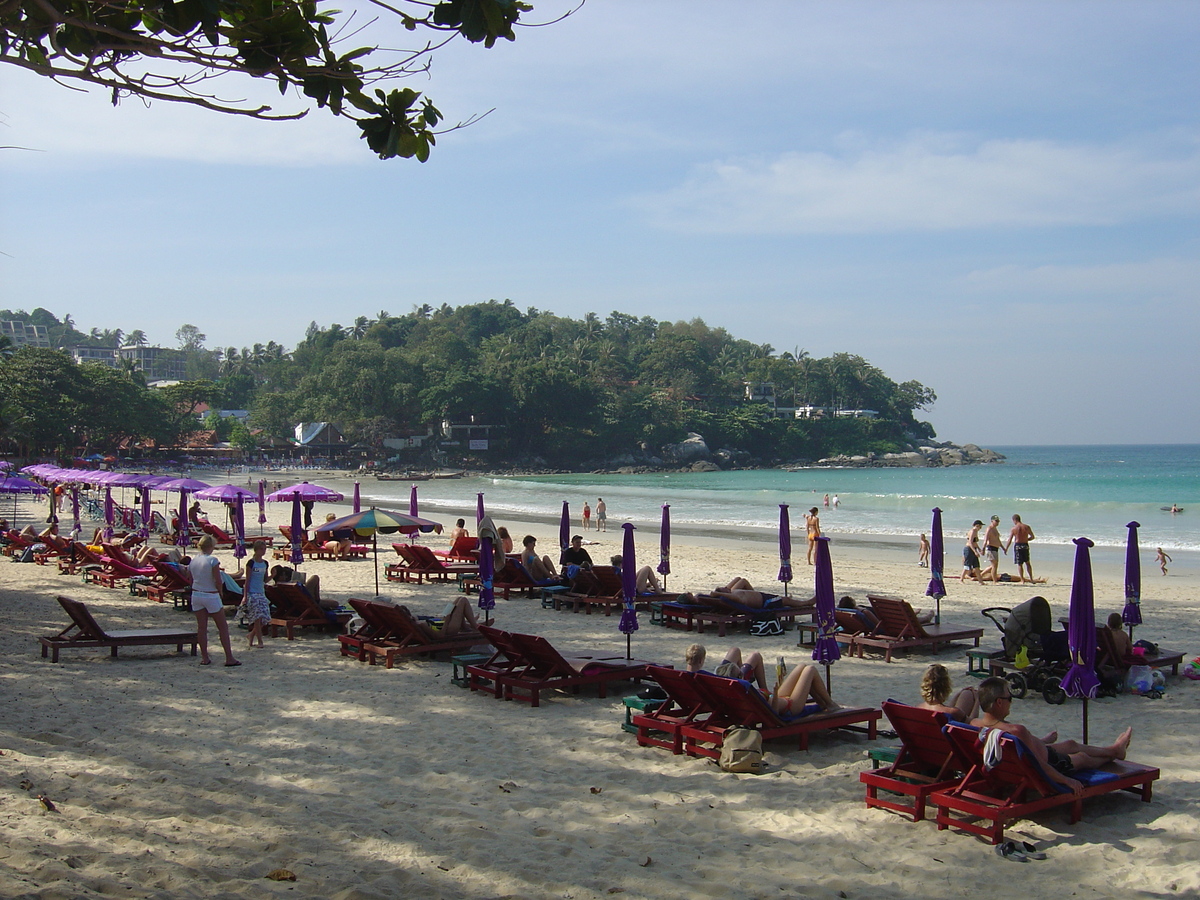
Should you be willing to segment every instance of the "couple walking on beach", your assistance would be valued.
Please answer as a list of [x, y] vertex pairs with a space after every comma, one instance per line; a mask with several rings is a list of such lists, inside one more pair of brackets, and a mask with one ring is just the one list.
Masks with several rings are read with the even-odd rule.
[[[1035, 537], [1031, 527], [1022, 522], [1020, 515], [1014, 514], [1012, 518], [1013, 525], [1010, 531], [1007, 542], [1002, 543], [999, 530], [1000, 516], [993, 515], [986, 530], [982, 550], [979, 541], [979, 530], [985, 526], [981, 520], [975, 520], [968, 533], [963, 551], [963, 571], [959, 582], [969, 577], [978, 582], [1007, 580], [1007, 576], [1001, 576], [999, 572], [999, 555], [1002, 550], [1006, 555], [1011, 547], [1013, 551], [1013, 560], [1018, 568], [1018, 578], [1021, 583], [1039, 583], [1033, 576], [1029, 544]], [[980, 556], [985, 556], [987, 567], [980, 569]]]

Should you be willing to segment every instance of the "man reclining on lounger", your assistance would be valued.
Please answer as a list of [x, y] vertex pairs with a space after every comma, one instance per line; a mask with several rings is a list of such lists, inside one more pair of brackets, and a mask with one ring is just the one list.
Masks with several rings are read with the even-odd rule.
[[1081, 744], [1073, 740], [1057, 741], [1057, 732], [1052, 732], [1043, 739], [1038, 739], [1023, 725], [1007, 722], [1006, 718], [1011, 710], [1012, 697], [1008, 682], [996, 675], [981, 681], [978, 693], [982, 715], [970, 723], [980, 728], [996, 728], [1017, 738], [1030, 750], [1052, 780], [1071, 789], [1077, 797], [1082, 793], [1083, 785], [1069, 775], [1077, 770], [1097, 769], [1114, 760], [1125, 759], [1133, 728], [1127, 728], [1114, 743], [1104, 748]]
[[782, 717], [800, 716], [810, 698], [817, 703], [823, 713], [841, 708], [833, 699], [819, 676], [819, 670], [815, 665], [800, 663], [787, 674], [772, 692], [767, 690], [763, 659], [758, 652], [753, 652], [743, 661], [740, 648], [732, 647], [714, 673], [703, 669], [707, 649], [703, 645], [692, 644], [685, 653], [686, 671], [754, 682], [775, 711]]
[[436, 641], [447, 640], [462, 633], [477, 632], [479, 624], [467, 597], [459, 596], [447, 604], [441, 617], [415, 616], [406, 606], [397, 606], [411, 616], [415, 624], [427, 638]]
[[[726, 598], [737, 604], [751, 609], [764, 609], [781, 606], [798, 607], [812, 607], [812, 601], [807, 599], [803, 600], [797, 597], [775, 595], [755, 589], [749, 581], [743, 577], [736, 577], [726, 585], [714, 588], [711, 594]], [[682, 594], [679, 599], [682, 603], [706, 603], [705, 595]]]

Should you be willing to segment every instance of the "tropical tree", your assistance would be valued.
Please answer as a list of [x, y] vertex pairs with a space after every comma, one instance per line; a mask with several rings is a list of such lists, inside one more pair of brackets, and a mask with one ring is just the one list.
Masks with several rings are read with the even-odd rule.
[[[519, 0], [395, 0], [372, 7], [394, 16], [407, 31], [424, 35], [408, 50], [382, 50], [395, 41], [365, 38], [362, 47], [345, 43], [363, 31], [350, 15], [319, 8], [310, 0], [279, 0], [255, 5], [233, 0], [176, 3], [172, 0], [17, 0], [0, 6], [0, 61], [68, 84], [96, 85], [110, 92], [114, 105], [126, 97], [184, 103], [218, 112], [267, 119], [300, 118], [311, 104], [354, 122], [371, 149], [381, 157], [427, 158], [443, 117], [430, 100], [410, 88], [379, 89], [372, 86], [427, 73], [434, 54], [456, 36], [491, 48], [498, 39], [515, 40], [514, 25], [531, 7]], [[218, 75], [224, 79], [247, 77], [267, 79], [287, 99], [284, 110], [222, 98], [209, 86]]]

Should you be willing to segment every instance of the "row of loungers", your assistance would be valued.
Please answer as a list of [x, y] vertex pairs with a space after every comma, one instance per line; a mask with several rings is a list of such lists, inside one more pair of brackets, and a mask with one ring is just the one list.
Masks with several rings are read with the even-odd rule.
[[935, 805], [938, 829], [954, 828], [989, 839], [994, 845], [1003, 842], [1006, 824], [1041, 811], [1066, 805], [1072, 824], [1081, 819], [1084, 799], [1116, 791], [1136, 793], [1145, 803], [1152, 799], [1152, 783], [1160, 777], [1159, 769], [1124, 760], [1114, 760], [1099, 769], [1073, 772], [1072, 777], [1084, 784], [1079, 797], [1052, 780], [1021, 741], [1009, 734], [1000, 735], [1000, 761], [989, 769], [984, 763], [981, 729], [951, 721], [945, 714], [886, 700], [882, 707], [902, 743], [894, 762], [886, 767], [862, 772], [859, 779], [866, 787], [866, 806], [893, 810], [919, 822], [925, 818], [927, 803]]

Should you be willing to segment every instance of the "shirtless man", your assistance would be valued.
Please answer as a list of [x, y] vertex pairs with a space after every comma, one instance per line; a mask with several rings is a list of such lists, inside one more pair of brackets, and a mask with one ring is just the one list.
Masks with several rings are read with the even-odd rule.
[[976, 581], [980, 581], [980, 560], [979, 531], [983, 526], [982, 520], [975, 520], [972, 525], [967, 535], [965, 544], [962, 552], [963, 560], [963, 570], [960, 576], [960, 583], [964, 581], [967, 576]]
[[606, 516], [607, 507], [602, 498], [598, 498], [595, 510], [597, 520], [596, 527], [596, 531], [607, 531]]
[[979, 718], [972, 720], [971, 725], [983, 728], [996, 728], [1017, 738], [1032, 752], [1052, 780], [1069, 788], [1079, 797], [1084, 785], [1069, 776], [1075, 771], [1100, 768], [1113, 760], [1125, 759], [1133, 728], [1127, 728], [1114, 743], [1104, 748], [1081, 744], [1073, 740], [1057, 741], [1057, 732], [1052, 732], [1043, 739], [1036, 738], [1025, 726], [1005, 721], [1011, 710], [1012, 697], [1008, 683], [1003, 678], [994, 676], [985, 679], [979, 686], [978, 697], [982, 712]]
[[993, 515], [986, 530], [983, 544], [987, 567], [983, 572], [982, 579], [994, 582], [999, 581], [999, 556], [1002, 549], [1002, 542], [998, 528], [1000, 521], [999, 516]]
[[1030, 527], [1021, 521], [1019, 514], [1014, 514], [1012, 518], [1013, 524], [1008, 541], [1003, 548], [1006, 554], [1010, 546], [1014, 546], [1013, 560], [1018, 568], [1018, 573], [1021, 583], [1026, 583], [1025, 570], [1028, 570], [1029, 583], [1033, 583], [1033, 575], [1030, 555], [1029, 542], [1036, 538]]

